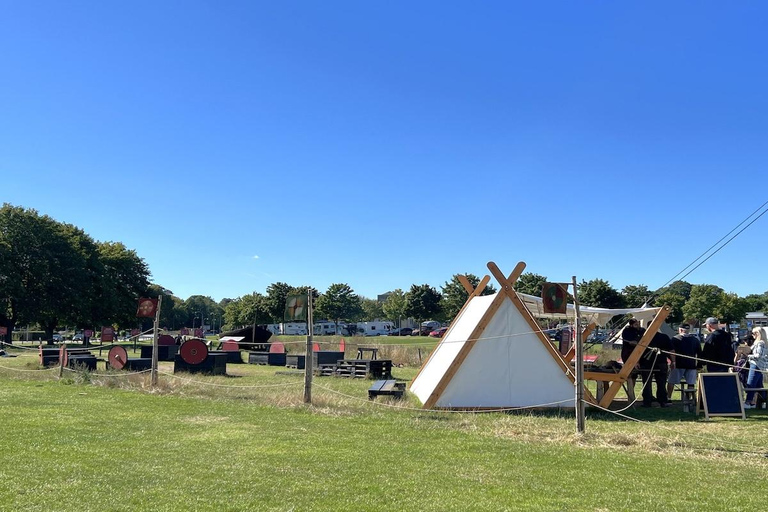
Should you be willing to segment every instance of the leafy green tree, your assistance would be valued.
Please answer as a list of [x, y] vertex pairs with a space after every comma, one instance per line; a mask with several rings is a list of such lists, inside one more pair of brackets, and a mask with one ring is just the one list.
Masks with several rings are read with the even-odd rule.
[[40, 217], [35, 210], [4, 204], [0, 211], [0, 323], [8, 329], [5, 341], [11, 344], [13, 328], [18, 324], [36, 322], [47, 283], [52, 277], [51, 261], [56, 256], [50, 253], [50, 249], [46, 241], [53, 237], [52, 219]]
[[[452, 278], [441, 287], [442, 297], [441, 303], [442, 311], [442, 317], [446, 319], [454, 319], [468, 299], [469, 294], [459, 280], [459, 274], [454, 274]], [[473, 274], [466, 274], [465, 276], [473, 288], [477, 288], [481, 279]], [[495, 288], [489, 284], [481, 293], [481, 295], [488, 295], [496, 292]]]
[[373, 321], [377, 319], [384, 318], [383, 304], [374, 299], [360, 297], [359, 303], [362, 311], [361, 320], [366, 321]]
[[721, 296], [720, 303], [714, 311], [714, 315], [722, 322], [728, 324], [741, 322], [745, 318], [746, 314], [749, 310], [749, 303], [745, 299], [741, 298], [736, 294], [723, 292]]
[[441, 302], [442, 296], [435, 288], [427, 284], [419, 285], [413, 284], [406, 294], [406, 307], [405, 311], [408, 316], [416, 319], [419, 325], [425, 320], [430, 319], [439, 319], [442, 315]]
[[547, 277], [533, 273], [527, 272], [520, 275], [514, 286], [517, 292], [537, 296], [541, 296], [543, 283], [547, 282]]
[[705, 284], [703, 285], [693, 285], [691, 289], [690, 296], [683, 308], [683, 314], [686, 319], [699, 321], [708, 317], [715, 315], [715, 311], [719, 308], [723, 299], [723, 290], [715, 285]]
[[405, 308], [406, 310], [406, 300], [405, 293], [400, 289], [395, 289], [387, 298], [382, 305], [382, 310], [385, 318], [394, 322], [397, 322], [398, 327], [401, 327], [400, 323], [403, 317], [406, 317]]
[[625, 305], [632, 308], [641, 307], [652, 298], [652, 294], [646, 285], [627, 285], [620, 291]]
[[210, 296], [196, 295], [192, 295], [185, 300], [185, 307], [187, 314], [185, 321], [185, 326], [201, 327], [203, 325], [211, 325], [213, 318], [221, 315], [220, 306]]
[[761, 294], [752, 294], [748, 295], [743, 299], [747, 302], [748, 312], [763, 312], [768, 311], [768, 292]]
[[360, 315], [361, 304], [359, 298], [348, 284], [339, 283], [330, 285], [327, 291], [323, 294], [319, 296], [316, 302], [316, 318], [326, 318], [335, 322], [338, 327], [339, 320], [350, 320]]
[[267, 309], [272, 320], [270, 323], [281, 323], [283, 320], [286, 304], [287, 297], [291, 294], [292, 287], [286, 283], [278, 282], [269, 285], [266, 290]]
[[588, 281], [582, 280], [578, 291], [580, 303], [586, 306], [600, 307], [605, 308], [623, 308], [625, 305], [623, 296], [606, 281], [601, 279], [595, 279]]
[[668, 292], [683, 296], [687, 302], [690, 297], [693, 284], [681, 280], [672, 282], [670, 285], [656, 291], [656, 294], [662, 294]]
[[673, 324], [682, 322], [685, 318], [684, 317], [683, 308], [686, 302], [685, 297], [671, 291], [668, 291], [654, 298], [654, 304], [658, 306], [667, 305], [670, 307], [670, 312], [665, 322]]

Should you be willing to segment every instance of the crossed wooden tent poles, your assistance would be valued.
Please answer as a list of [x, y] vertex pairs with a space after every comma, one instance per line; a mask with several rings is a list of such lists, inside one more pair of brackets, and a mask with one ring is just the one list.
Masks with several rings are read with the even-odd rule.
[[[481, 338], [487, 326], [506, 298], [516, 307], [537, 338], [570, 381], [575, 385], [575, 375], [569, 364], [575, 356], [575, 344], [564, 356], [557, 350], [543, 332], [530, 311], [514, 290], [514, 285], [527, 266], [521, 260], [509, 275], [505, 276], [494, 262], [490, 262], [486, 265], [500, 286], [500, 290], [473, 330], [455, 358], [423, 405], [425, 409], [433, 408], [453, 377], [476, 344]], [[584, 372], [584, 380], [597, 380], [599, 389], [610, 383], [599, 401], [594, 396], [584, 384], [583, 393], [585, 401], [592, 405], [608, 408], [618, 392], [626, 381], [653, 337], [670, 312], [670, 308], [664, 305], [657, 313], [619, 373]], [[486, 275], [482, 278], [477, 287], [473, 287], [465, 276], [459, 274], [458, 279], [469, 295], [467, 300], [457, 316], [458, 318], [474, 297], [480, 296], [490, 280], [490, 276]], [[582, 344], [597, 325], [593, 321], [580, 335]], [[420, 369], [414, 380], [419, 376], [437, 350], [433, 350]]]

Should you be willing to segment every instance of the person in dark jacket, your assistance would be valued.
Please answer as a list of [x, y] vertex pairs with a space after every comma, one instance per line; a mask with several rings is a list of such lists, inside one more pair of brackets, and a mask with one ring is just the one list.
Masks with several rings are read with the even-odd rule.
[[710, 317], [705, 320], [705, 326], [709, 334], [705, 340], [702, 352], [702, 357], [705, 361], [708, 372], [728, 372], [734, 361], [735, 355], [732, 345], [732, 339], [729, 333], [720, 328], [718, 318]]
[[698, 338], [690, 334], [690, 325], [686, 323], [679, 325], [678, 334], [670, 339], [676, 356], [676, 363], [675, 368], [670, 371], [668, 380], [667, 391], [668, 396], [671, 398], [674, 385], [679, 384], [684, 380], [688, 388], [694, 387], [697, 379], [697, 369], [698, 359], [701, 355], [702, 351], [700, 342]]
[[[662, 408], [670, 405], [667, 392], [668, 363], [667, 358], [671, 359], [672, 368], [675, 368], [676, 360], [671, 340], [668, 335], [661, 332], [656, 332], [653, 337], [640, 360], [640, 371], [643, 381], [643, 407], [651, 407], [654, 400], [658, 402]], [[656, 395], [654, 398], [652, 386], [654, 380], [656, 384]]]
[[[622, 363], [625, 364], [637, 345], [645, 331], [640, 325], [637, 319], [630, 319], [627, 325], [622, 332], [622, 346], [621, 353]], [[635, 401], [635, 385], [638, 374], [637, 370], [633, 369], [627, 379], [626, 385], [628, 398], [630, 403]]]

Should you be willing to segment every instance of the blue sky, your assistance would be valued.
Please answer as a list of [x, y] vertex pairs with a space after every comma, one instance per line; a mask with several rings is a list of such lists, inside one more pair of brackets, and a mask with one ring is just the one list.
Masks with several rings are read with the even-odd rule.
[[[559, 280], [603, 278], [619, 289], [628, 284], [662, 285], [766, 201], [765, 169], [768, 158], [768, 69], [765, 65], [768, 7], [764, 2], [443, 2], [71, 1], [0, 1], [0, 201], [26, 206], [83, 228], [96, 239], [122, 241], [148, 261], [154, 280], [183, 298], [196, 294], [234, 298], [280, 281], [320, 289], [342, 281], [367, 297], [413, 284], [443, 285], [455, 273], [485, 274], [487, 261], [494, 261], [507, 273], [522, 259], [531, 271]], [[690, 283], [712, 283], [742, 295], [765, 292], [766, 215], [688, 277]]]

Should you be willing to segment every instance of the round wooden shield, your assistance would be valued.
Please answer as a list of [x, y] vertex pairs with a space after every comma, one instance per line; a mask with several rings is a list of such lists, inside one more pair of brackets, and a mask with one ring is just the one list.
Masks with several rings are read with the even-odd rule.
[[122, 369], [125, 367], [128, 358], [127, 351], [124, 347], [120, 346], [113, 346], [109, 351], [108, 356], [108, 360], [111, 367], [117, 369]]
[[60, 362], [63, 366], [67, 366], [68, 364], [68, 353], [66, 349], [66, 345], [62, 344], [59, 349], [59, 358]]
[[201, 363], [206, 360], [208, 353], [208, 349], [205, 343], [199, 339], [191, 339], [182, 344], [179, 351], [182, 359], [187, 363], [191, 365], [196, 365]]
[[169, 335], [160, 335], [158, 339], [158, 345], [174, 345], [175, 343], [175, 338]]
[[222, 350], [227, 351], [239, 351], [239, 346], [238, 342], [234, 341], [224, 341], [222, 345]]
[[281, 342], [275, 342], [270, 345], [269, 353], [285, 353], [285, 348], [283, 343]]

